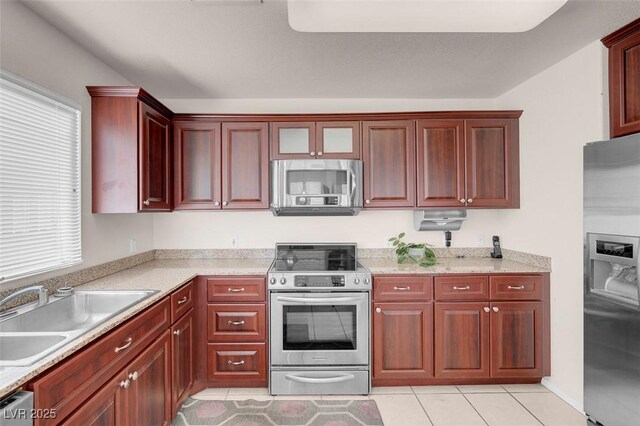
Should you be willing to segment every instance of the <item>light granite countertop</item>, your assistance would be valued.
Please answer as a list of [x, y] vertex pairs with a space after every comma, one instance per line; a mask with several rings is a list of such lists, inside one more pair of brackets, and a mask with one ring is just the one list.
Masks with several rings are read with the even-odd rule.
[[[123, 312], [36, 363], [27, 367], [0, 367], [0, 397], [19, 387], [122, 323], [163, 298], [198, 275], [266, 275], [273, 259], [263, 258], [243, 258], [241, 259], [156, 259], [75, 287], [78, 290], [157, 290], [158, 292]], [[394, 258], [369, 258], [361, 259], [362, 263], [374, 274], [420, 274], [475, 273], [537, 273], [550, 272], [546, 269], [510, 260], [500, 260], [488, 258], [471, 257], [467, 258], [439, 258], [438, 264], [425, 269], [415, 264], [398, 264]]]
[[368, 268], [373, 275], [394, 274], [449, 274], [478, 273], [546, 273], [551, 271], [549, 269], [505, 259], [495, 259], [486, 257], [482, 258], [445, 258], [438, 258], [438, 264], [428, 267], [422, 267], [415, 263], [410, 263], [398, 264], [396, 258], [380, 258], [360, 259], [364, 266]]

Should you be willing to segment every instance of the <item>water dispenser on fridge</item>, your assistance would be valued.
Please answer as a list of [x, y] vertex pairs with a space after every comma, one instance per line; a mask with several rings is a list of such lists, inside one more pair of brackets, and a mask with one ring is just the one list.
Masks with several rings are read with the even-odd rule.
[[603, 234], [587, 233], [589, 255], [588, 260], [588, 292], [612, 301], [631, 306], [639, 307], [640, 291], [638, 276], [638, 269], [639, 263], [638, 252], [640, 237]]

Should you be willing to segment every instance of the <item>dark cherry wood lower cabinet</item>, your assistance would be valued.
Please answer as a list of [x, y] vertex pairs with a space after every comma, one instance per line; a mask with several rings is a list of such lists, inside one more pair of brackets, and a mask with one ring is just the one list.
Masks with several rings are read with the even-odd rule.
[[118, 375], [107, 384], [92, 397], [79, 409], [61, 424], [66, 425], [102, 426], [119, 425], [125, 425], [127, 421], [126, 412], [125, 396], [126, 390], [121, 386], [122, 378]]
[[402, 380], [417, 380], [433, 377], [433, 363], [432, 359], [433, 347], [433, 329], [432, 325], [433, 309], [433, 303], [373, 303], [373, 384], [378, 386], [400, 384]]
[[542, 302], [503, 302], [491, 304], [491, 376], [503, 378], [524, 377], [542, 377], [543, 359], [542, 337], [543, 331]]
[[490, 314], [485, 308], [489, 309], [489, 302], [471, 302], [447, 303], [435, 302], [435, 310], [434, 323], [435, 331], [435, 377], [440, 378], [489, 378], [490, 368], [489, 332]]
[[126, 400], [130, 407], [127, 411], [129, 418], [128, 425], [167, 425], [171, 423], [171, 350], [170, 331], [166, 330], [160, 338], [143, 352], [130, 366], [127, 370], [126, 380], [130, 380], [130, 384], [127, 390], [128, 394]]
[[104, 386], [67, 419], [61, 424], [82, 426], [91, 425], [123, 425], [127, 426], [150, 425], [169, 425], [172, 419], [171, 415], [170, 370], [171, 366], [170, 359], [170, 333], [167, 329], [164, 334], [145, 350], [128, 366], [116, 375]]
[[189, 395], [194, 379], [194, 335], [193, 310], [191, 310], [173, 325], [171, 329], [172, 347], [172, 417], [174, 417], [184, 401]]

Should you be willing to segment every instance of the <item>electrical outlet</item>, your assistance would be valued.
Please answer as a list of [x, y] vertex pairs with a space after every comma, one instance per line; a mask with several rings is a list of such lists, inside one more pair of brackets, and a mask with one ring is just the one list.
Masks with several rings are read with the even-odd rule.
[[138, 250], [137, 249], [136, 239], [132, 238], [129, 241], [129, 251], [130, 253], [134, 253]]
[[479, 247], [485, 247], [485, 238], [484, 234], [477, 234], [476, 237], [476, 246]]
[[384, 242], [384, 247], [388, 248], [392, 248], [393, 246], [393, 244], [390, 240], [389, 242], [389, 238], [391, 238], [391, 236], [386, 236]]
[[238, 248], [238, 236], [233, 236], [231, 240], [231, 247], [234, 248]]

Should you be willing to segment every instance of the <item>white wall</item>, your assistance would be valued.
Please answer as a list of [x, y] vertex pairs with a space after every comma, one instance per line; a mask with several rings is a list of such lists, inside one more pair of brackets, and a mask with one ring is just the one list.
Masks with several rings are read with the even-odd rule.
[[129, 238], [136, 238], [138, 252], [153, 249], [152, 217], [148, 215], [91, 215], [91, 130], [90, 97], [85, 89], [86, 85], [126, 85], [130, 83], [120, 75], [19, 3], [12, 1], [0, 1], [0, 67], [79, 103], [82, 107], [81, 162], [82, 184], [82, 241], [84, 262], [80, 266], [4, 284], [0, 289], [8, 288], [124, 257], [129, 256]]
[[577, 406], [582, 408], [583, 394], [582, 246], [582, 148], [587, 142], [606, 139], [605, 66], [605, 48], [598, 40], [498, 98], [497, 108], [521, 108], [525, 111], [520, 121], [521, 179], [522, 208], [505, 216], [501, 222], [501, 234], [508, 235], [512, 243], [508, 247], [520, 250], [540, 253], [552, 257], [551, 298], [552, 337], [551, 342], [552, 376], [548, 381]]

